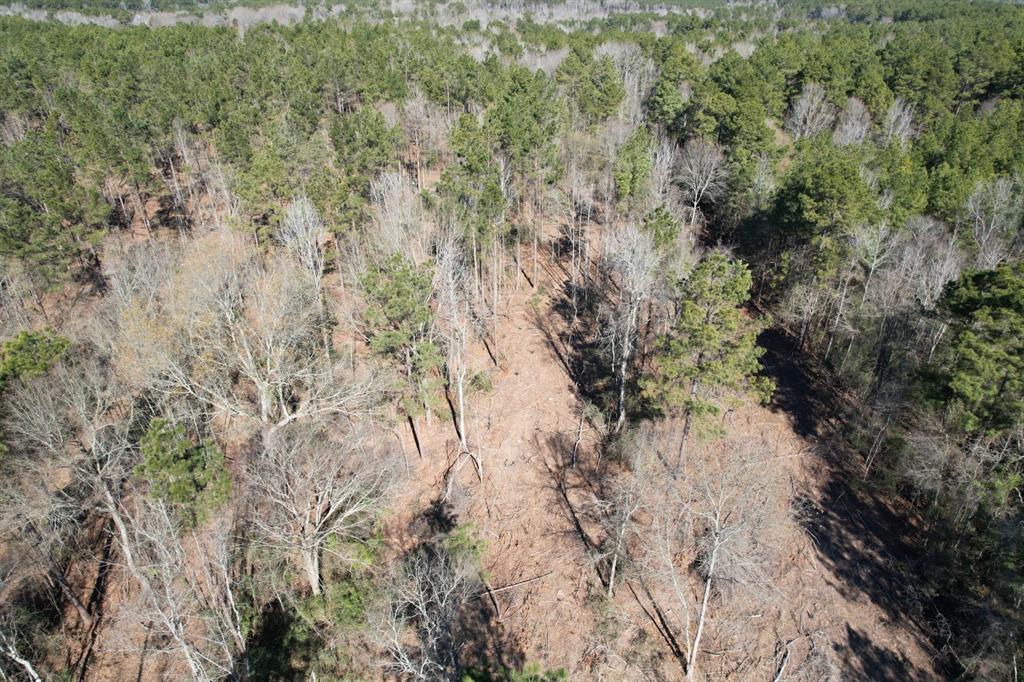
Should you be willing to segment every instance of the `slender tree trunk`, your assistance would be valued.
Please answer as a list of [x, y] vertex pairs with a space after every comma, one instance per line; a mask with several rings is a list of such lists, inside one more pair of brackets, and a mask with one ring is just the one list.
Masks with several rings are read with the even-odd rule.
[[417, 132], [416, 139], [416, 166], [417, 188], [422, 191], [423, 185], [421, 163], [421, 158], [422, 154], [421, 149], [421, 143], [419, 134]]
[[30, 661], [21, 656], [13, 644], [8, 639], [6, 635], [0, 634], [3, 641], [3, 653], [25, 671], [25, 673], [32, 682], [42, 682], [42, 679]]
[[851, 336], [841, 362], [838, 369], [838, 375], [842, 376], [844, 372], [846, 364], [850, 355], [855, 338]]
[[460, 366], [457, 379], [456, 386], [458, 410], [460, 444], [463, 451], [468, 451], [468, 443], [466, 431], [465, 408], [464, 386], [465, 378], [465, 374], [464, 369]]
[[623, 357], [620, 367], [620, 373], [618, 403], [618, 417], [615, 429], [616, 433], [621, 432], [626, 422], [625, 394], [626, 378], [629, 358], [624, 348]]
[[928, 355], [928, 361], [931, 362], [934, 354], [948, 326], [944, 321], [940, 326], [938, 332], [933, 337], [932, 343], [931, 343]]
[[499, 251], [496, 239], [492, 243], [492, 317], [493, 337], [495, 348], [495, 355], [497, 356], [499, 351], [498, 346], [499, 337], [498, 332], [499, 281], [499, 272], [500, 268], [499, 261]]
[[[678, 476], [683, 470], [685, 466], [685, 460], [689, 437], [692, 426], [693, 414], [692, 406], [687, 408], [684, 417], [684, 422], [681, 436], [675, 475]], [[695, 378], [691, 384], [690, 393], [689, 393], [691, 405], [698, 391], [700, 382]]]
[[[104, 481], [102, 485], [108, 513], [117, 530], [120, 541], [122, 553], [124, 556], [126, 565], [131, 573], [137, 577], [142, 575], [135, 561], [134, 553], [132, 552], [128, 529], [123, 517], [120, 512], [118, 503]], [[148, 588], [148, 582], [143, 584], [144, 589]]]
[[841, 319], [843, 314], [850, 278], [848, 277], [845, 281], [838, 305], [836, 315], [831, 330], [824, 358], [827, 361], [836, 336], [837, 335]]
[[613, 597], [613, 593], [616, 574], [618, 558], [618, 550], [613, 555], [610, 570], [607, 598], [610, 599]]
[[710, 598], [716, 560], [717, 560], [717, 546], [712, 552], [708, 570], [708, 576], [703, 595], [696, 633], [688, 656], [686, 675], [686, 680], [693, 680], [696, 669], [696, 663], [707, 613], [707, 609]]
[[620, 364], [619, 379], [618, 414], [618, 418], [615, 429], [618, 434], [626, 423], [626, 408], [625, 404], [626, 382], [629, 365], [633, 350], [633, 329], [636, 324], [636, 319], [638, 312], [638, 306], [631, 299], [628, 304], [627, 323], [623, 340], [622, 359]]
[[891, 420], [891, 416], [887, 416], [885, 422], [880, 429], [873, 442], [864, 466], [864, 478], [866, 479], [869, 475], [874, 459], [880, 449], [885, 434]]
[[534, 232], [532, 249], [533, 273], [534, 288], [537, 286], [538, 278], [538, 243], [539, 237], [537, 232], [537, 228], [535, 225]]
[[317, 547], [303, 549], [303, 566], [311, 591], [314, 596], [319, 596], [321, 593], [321, 588], [319, 558], [319, 551]]

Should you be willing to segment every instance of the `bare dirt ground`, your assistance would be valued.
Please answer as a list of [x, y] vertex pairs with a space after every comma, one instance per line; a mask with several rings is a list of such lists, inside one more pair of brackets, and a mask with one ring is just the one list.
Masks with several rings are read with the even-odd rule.
[[[497, 368], [481, 350], [476, 367], [491, 372], [493, 391], [473, 397], [468, 418], [470, 444], [483, 463], [482, 482], [467, 458], [459, 470], [450, 508], [460, 523], [472, 523], [487, 544], [484, 564], [494, 600], [486, 639], [494, 658], [509, 666], [529, 661], [566, 669], [572, 679], [593, 679], [599, 675], [592, 661], [605, 633], [598, 605], [605, 588], [573, 510], [593, 502], [593, 493], [583, 485], [560, 487], [559, 476], [580, 433], [580, 400], [566, 367], [565, 322], [551, 311], [565, 278], [557, 263], [547, 262], [534, 290], [523, 280], [498, 328]], [[761, 439], [772, 445], [788, 477], [795, 529], [784, 540], [775, 586], [780, 596], [775, 613], [765, 614], [764, 632], [756, 646], [772, 671], [783, 658], [785, 642], [794, 643], [788, 670], [794, 670], [808, 647], [799, 644], [808, 633], [826, 641], [845, 679], [926, 680], [942, 676], [932, 665], [937, 656], [921, 626], [921, 606], [912, 579], [913, 552], [904, 539], [909, 516], [884, 501], [858, 491], [854, 470], [828, 444], [828, 400], [796, 360], [796, 353], [784, 336], [770, 331], [761, 341], [767, 345], [766, 369], [779, 386], [772, 406], [747, 405], [726, 415], [726, 426], [733, 438]], [[443, 487], [444, 474], [458, 448], [452, 421], [443, 415], [421, 433], [423, 456], [417, 457], [411, 437], [406, 439], [412, 473], [410, 490], [397, 504], [407, 510], [426, 508]], [[635, 612], [647, 633], [623, 632], [619, 642], [661, 643], [653, 625], [647, 623], [626, 589], [615, 594], [622, 609]], [[577, 456], [593, 459], [598, 434], [584, 424]], [[635, 667], [602, 668], [604, 679], [644, 679]], [[680, 679], [680, 669], [666, 652], [658, 677]]]
[[[571, 375], [566, 320], [555, 312], [567, 275], [545, 248], [533, 287], [524, 275], [510, 296], [497, 330], [498, 347], [474, 349], [474, 370], [487, 372], [493, 388], [470, 396], [467, 419], [469, 444], [483, 466], [481, 479], [469, 458], [457, 463], [458, 437], [448, 411], [433, 415], [430, 425], [420, 422], [420, 455], [407, 425], [379, 435], [384, 443], [403, 446], [409, 476], [394, 502], [386, 536], [395, 546], [412, 547], [424, 525], [416, 521], [430, 508], [471, 526], [487, 546], [482, 565], [489, 593], [480, 594], [480, 626], [470, 658], [513, 668], [533, 661], [547, 668], [564, 668], [572, 680], [682, 679], [681, 670], [634, 596], [626, 589], [617, 589], [612, 608], [602, 600], [606, 590], [594, 556], [597, 537], [576, 514], [597, 500], [583, 472], [595, 464], [600, 433], [588, 423], [580, 424], [581, 401]], [[771, 406], [747, 404], [726, 414], [724, 426], [733, 438], [769, 442], [789, 480], [787, 501], [796, 522], [782, 540], [773, 586], [779, 597], [762, 616], [750, 654], [761, 661], [745, 674], [727, 674], [710, 663], [702, 669], [708, 679], [773, 679], [790, 643], [787, 670], [796, 671], [812, 637], [829, 648], [844, 680], [928, 680], [943, 677], [933, 662], [940, 658], [926, 637], [924, 607], [913, 580], [916, 553], [906, 538], [913, 520], [907, 511], [860, 490], [853, 457], [828, 444], [837, 420], [830, 396], [811, 371], [797, 363], [798, 352], [783, 334], [771, 330], [763, 335], [766, 369], [778, 386]], [[100, 626], [87, 679], [173, 679], [177, 676], [162, 657], [138, 658], [138, 648], [148, 628], [138, 622], [131, 643]], [[132, 591], [116, 566], [105, 572], [104, 623], [116, 622]], [[448, 503], [436, 507], [452, 463], [455, 472]], [[712, 455], [720, 444], [711, 441], [695, 444], [695, 456]], [[627, 659], [631, 652], [648, 660], [645, 672]], [[568, 467], [576, 440], [579, 470]], [[524, 265], [534, 279], [528, 256]]]

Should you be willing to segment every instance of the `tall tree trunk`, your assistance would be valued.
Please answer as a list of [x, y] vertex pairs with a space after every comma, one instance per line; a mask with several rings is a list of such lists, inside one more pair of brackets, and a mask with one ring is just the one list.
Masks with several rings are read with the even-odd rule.
[[708, 569], [708, 575], [702, 599], [700, 612], [698, 620], [697, 628], [693, 642], [690, 648], [687, 664], [686, 677], [687, 680], [693, 680], [696, 669], [696, 663], [707, 613], [707, 609], [710, 598], [715, 565], [717, 557], [717, 547], [712, 551], [710, 563]]
[[827, 361], [836, 336], [837, 335], [841, 319], [843, 314], [850, 278], [848, 277], [845, 281], [838, 305], [834, 321], [830, 332], [829, 339], [824, 357], [824, 360]]
[[464, 369], [460, 366], [457, 375], [456, 390], [457, 394], [459, 429], [460, 443], [462, 450], [468, 452], [468, 443], [466, 431], [465, 414], [465, 402], [464, 393], [465, 373]]
[[42, 682], [42, 679], [30, 661], [21, 656], [13, 643], [9, 640], [7, 635], [0, 633], [0, 638], [3, 644], [3, 653], [25, 671], [25, 673], [32, 682]]
[[618, 414], [618, 418], [615, 429], [616, 433], [620, 432], [626, 421], [625, 393], [626, 389], [626, 382], [629, 365], [633, 351], [633, 330], [636, 324], [636, 319], [638, 312], [638, 306], [631, 299], [628, 303], [629, 307], [627, 314], [627, 323], [623, 339], [622, 359], [620, 364], [619, 379]]
[[616, 551], [613, 555], [610, 569], [608, 590], [607, 597], [609, 599], [613, 598], [613, 593], [616, 574], [618, 558], [618, 552]]
[[[132, 574], [136, 576], [143, 575], [136, 563], [129, 536], [127, 525], [120, 511], [118, 503], [105, 481], [101, 483], [108, 512], [116, 528], [127, 567]], [[148, 581], [142, 586], [148, 589]]]
[[319, 551], [317, 547], [303, 549], [303, 566], [311, 591], [314, 596], [319, 596], [321, 593]]
[[689, 437], [692, 426], [693, 412], [692, 403], [698, 391], [700, 382], [696, 378], [692, 381], [689, 394], [691, 406], [686, 409], [681, 437], [675, 474], [677, 476], [682, 472], [685, 466], [685, 460]]
[[498, 342], [499, 341], [498, 328], [499, 285], [499, 281], [500, 261], [497, 240], [492, 241], [492, 312], [492, 331], [496, 357], [499, 353]]

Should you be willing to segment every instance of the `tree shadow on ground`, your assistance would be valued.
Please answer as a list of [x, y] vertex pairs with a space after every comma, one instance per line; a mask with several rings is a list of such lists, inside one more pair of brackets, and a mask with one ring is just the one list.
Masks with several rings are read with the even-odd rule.
[[[618, 385], [618, 369], [613, 363], [606, 339], [608, 322], [601, 312], [601, 294], [582, 286], [574, 292], [572, 283], [566, 278], [560, 289], [553, 292], [550, 308], [545, 310], [535, 307], [531, 315], [531, 321], [544, 337], [551, 351], [573, 383], [577, 393], [582, 399], [600, 408], [604, 414], [613, 415], [617, 409]], [[626, 397], [627, 413], [631, 421], [646, 419], [660, 415], [650, 401], [644, 398], [638, 384], [638, 371], [630, 371], [626, 384]], [[641, 348], [638, 348], [632, 364], [642, 364]]]
[[579, 543], [582, 550], [593, 559], [596, 574], [601, 583], [607, 586], [608, 582], [604, 561], [597, 559], [602, 552], [603, 532], [600, 528], [602, 521], [602, 507], [596, 501], [608, 498], [607, 486], [616, 467], [609, 457], [589, 448], [579, 453], [574, 462], [572, 455], [575, 439], [569, 434], [558, 432], [546, 435], [536, 446], [546, 449], [550, 455], [544, 459], [549, 478], [548, 487], [555, 499], [557, 512], [563, 516], [566, 530], [562, 533], [571, 540]]
[[496, 674], [508, 670], [520, 670], [526, 665], [526, 656], [521, 646], [510, 638], [492, 605], [483, 594], [477, 599], [471, 600], [462, 612], [458, 626], [458, 637], [461, 646], [460, 655], [460, 663], [464, 669]]
[[802, 352], [794, 341], [783, 331], [776, 328], [768, 328], [758, 336], [757, 343], [767, 351], [761, 358], [765, 375], [775, 382], [776, 389], [772, 397], [772, 407], [783, 412], [788, 416], [795, 431], [803, 437], [817, 437], [822, 424], [833, 415], [836, 408], [827, 390], [809, 368], [799, 361]]
[[611, 397], [614, 387], [615, 372], [609, 361], [608, 354], [601, 344], [602, 324], [598, 295], [584, 288], [578, 288], [574, 295], [573, 286], [569, 280], [565, 280], [557, 291], [552, 292], [552, 301], [549, 311], [534, 309], [532, 321], [542, 333], [551, 348], [582, 396], [594, 403], [601, 405], [614, 402]]
[[909, 521], [893, 511], [884, 499], [854, 489], [846, 478], [840, 475], [833, 475], [813, 493], [805, 492], [798, 494], [794, 500], [798, 521], [811, 538], [819, 560], [832, 573], [828, 580], [843, 596], [854, 602], [864, 596], [881, 608], [890, 622], [925, 636], [929, 628], [925, 616], [928, 606], [920, 586], [920, 571], [923, 566], [923, 555], [910, 541], [907, 535]]
[[[521, 670], [526, 662], [525, 653], [520, 644], [509, 636], [481, 575], [480, 587], [462, 606], [453, 629], [454, 643], [458, 651], [458, 661], [461, 671], [473, 671], [477, 675], [503, 672], [509, 670]], [[420, 518], [413, 522], [413, 530], [424, 542], [412, 552], [435, 553], [446, 544], [445, 539], [459, 528], [458, 516], [452, 504], [439, 497], [428, 506]]]
[[[936, 656], [936, 668], [947, 668], [946, 658], [937, 652], [934, 632], [927, 620], [935, 610], [924, 588], [929, 557], [915, 542], [917, 519], [899, 510], [894, 502], [859, 485], [861, 455], [846, 442], [842, 416], [845, 409], [837, 395], [814, 370], [801, 361], [802, 355], [794, 340], [779, 329], [770, 329], [761, 334], [758, 342], [767, 350], [763, 358], [766, 374], [777, 383], [771, 406], [787, 415], [795, 431], [809, 441], [822, 464], [823, 477], [813, 488], [796, 493], [792, 502], [797, 520], [812, 539], [819, 562], [829, 570], [829, 581], [845, 598], [855, 601], [866, 598], [881, 609], [889, 621], [913, 635]], [[928, 678], [902, 655], [870, 640], [870, 635], [850, 629], [850, 644], [844, 651], [845, 664], [852, 671], [861, 671], [867, 680], [912, 680]]]
[[847, 643], [837, 646], [837, 651], [849, 677], [853, 679], [870, 680], [874, 682], [925, 682], [934, 678], [917, 667], [901, 652], [876, 645], [866, 633], [846, 625]]

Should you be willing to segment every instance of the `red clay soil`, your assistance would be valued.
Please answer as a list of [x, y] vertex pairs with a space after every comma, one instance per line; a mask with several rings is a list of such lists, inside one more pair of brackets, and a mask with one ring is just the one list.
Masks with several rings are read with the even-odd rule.
[[[484, 564], [491, 621], [482, 657], [512, 667], [530, 661], [548, 668], [564, 668], [572, 679], [682, 679], [682, 671], [628, 589], [618, 589], [612, 605], [602, 603], [606, 588], [566, 505], [584, 507], [595, 500], [583, 485], [561, 493], [557, 474], [579, 433], [580, 400], [563, 362], [566, 350], [558, 346], [565, 322], [552, 311], [552, 292], [560, 292], [565, 274], [556, 263], [546, 262], [534, 289], [521, 279], [498, 326], [497, 367], [483, 347], [474, 350], [474, 369], [488, 372], [493, 389], [470, 398], [467, 418], [469, 444], [482, 464], [482, 481], [467, 458], [457, 470], [450, 498], [451, 510], [462, 524], [471, 523], [486, 546]], [[845, 679], [922, 680], [939, 678], [931, 662], [937, 658], [920, 627], [912, 582], [898, 577], [907, 558], [899, 539], [902, 518], [882, 501], [857, 492], [850, 476], [796, 412], [803, 403], [783, 394], [811, 390], [787, 363], [793, 354], [773, 351], [768, 356], [781, 391], [774, 406], [745, 405], [724, 417], [731, 438], [771, 442], [789, 481], [789, 503], [798, 517], [783, 538], [774, 587], [779, 597], [752, 629], [751, 664], [744, 673], [730, 674], [715, 668], [713, 655], [702, 670], [708, 679], [773, 679], [782, 661], [794, 672], [812, 644], [827, 647]], [[420, 425], [420, 456], [407, 426], [398, 429], [410, 471], [386, 528], [389, 541], [397, 547], [415, 543], [409, 520], [437, 499], [459, 447], [451, 416], [445, 412]], [[175, 679], [181, 673], [169, 659], [139, 661], [138, 646], [146, 639], [146, 623], [128, 622], [117, 629], [100, 627], [86, 680]], [[131, 600], [129, 583], [115, 566], [109, 571], [103, 623], [118, 623]], [[598, 434], [585, 425], [578, 451], [581, 461], [594, 457]], [[656, 662], [644, 672], [629, 659], [631, 652]], [[715, 443], [694, 444], [695, 457]], [[381, 437], [397, 444], [393, 434]]]
[[[475, 366], [490, 372], [494, 390], [472, 398], [467, 420], [470, 445], [483, 464], [482, 482], [468, 458], [459, 471], [452, 502], [460, 523], [472, 523], [487, 546], [483, 564], [500, 613], [493, 624], [494, 658], [510, 663], [529, 661], [566, 669], [571, 679], [646, 679], [648, 675], [614, 655], [597, 656], [601, 649], [607, 649], [609, 608], [597, 608], [606, 590], [561, 496], [556, 473], [578, 434], [580, 402], [563, 362], [565, 350], [557, 346], [565, 321], [551, 311], [552, 293], [560, 291], [565, 275], [557, 265], [547, 262], [535, 290], [522, 281], [498, 327], [500, 368], [479, 348]], [[831, 463], [816, 435], [798, 436], [793, 419], [782, 406], [747, 405], [725, 416], [730, 438], [765, 440], [772, 445], [789, 480], [789, 500], [800, 517], [784, 537], [775, 582], [777, 612], [763, 614], [764, 627], [750, 654], [763, 660], [755, 675], [732, 676], [736, 679], [772, 679], [786, 653], [778, 647], [790, 642], [789, 670], [795, 670], [811, 644], [828, 647], [837, 666], [851, 679], [898, 680], [935, 679], [934, 653], [903, 600], [914, 600], [912, 587], [898, 579], [898, 556], [893, 556], [886, 537], [902, 520], [878, 500], [867, 500], [850, 488], [848, 475]], [[446, 414], [419, 433], [424, 455], [418, 458], [407, 428], [405, 442], [411, 469], [410, 486], [394, 508], [409, 511], [426, 508], [442, 491], [444, 474], [458, 449], [455, 429]], [[657, 646], [662, 642], [627, 590], [620, 589], [611, 610], [629, 614], [636, 626], [619, 622], [612, 647]], [[666, 679], [682, 679], [680, 668], [666, 653], [655, 674]], [[579, 452], [581, 458], [593, 457], [597, 434], [587, 425]], [[585, 506], [594, 497], [579, 486], [569, 493], [573, 506]], [[695, 456], [715, 443], [697, 444]], [[707, 666], [708, 679], [721, 679]]]

